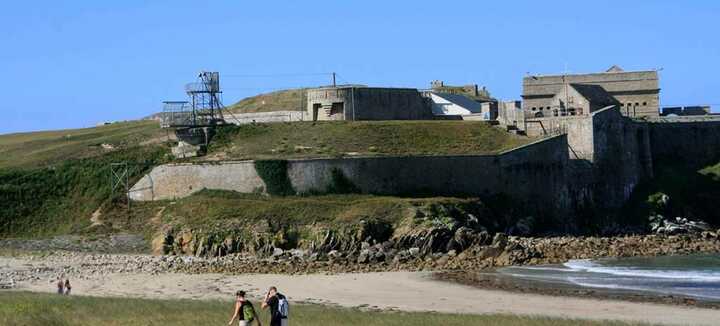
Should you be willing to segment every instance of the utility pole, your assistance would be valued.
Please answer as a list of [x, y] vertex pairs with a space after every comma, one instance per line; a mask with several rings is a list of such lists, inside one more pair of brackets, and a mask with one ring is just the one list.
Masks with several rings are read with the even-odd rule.
[[336, 73], [334, 72], [332, 72], [332, 86], [335, 87], [336, 87]]
[[111, 177], [110, 181], [111, 189], [111, 193], [114, 194], [117, 189], [124, 189], [127, 202], [127, 208], [129, 212], [131, 208], [130, 190], [129, 183], [129, 166], [127, 162], [119, 162], [117, 163], [111, 163], [110, 166]]

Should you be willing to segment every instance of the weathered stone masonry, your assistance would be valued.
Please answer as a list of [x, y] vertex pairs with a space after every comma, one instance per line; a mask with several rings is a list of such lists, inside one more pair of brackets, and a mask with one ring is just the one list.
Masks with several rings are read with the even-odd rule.
[[[528, 213], [555, 217], [573, 227], [572, 219], [580, 209], [590, 207], [595, 210], [619, 208], [625, 203], [637, 185], [645, 179], [652, 178], [654, 165], [663, 160], [693, 164], [707, 163], [712, 159], [720, 158], [720, 122], [638, 122], [622, 116], [615, 107], [609, 107], [585, 116], [557, 118], [527, 119], [527, 130], [529, 135], [548, 137], [534, 143], [495, 155], [384, 157], [368, 157], [329, 159], [287, 160], [287, 177], [296, 193], [321, 193], [329, 189], [333, 182], [333, 174], [339, 172], [362, 193], [389, 195], [410, 195], [425, 194], [455, 196], [476, 196], [507, 195]], [[254, 161], [235, 161], [198, 164], [170, 164], [156, 167], [132, 188], [130, 195], [133, 200], [159, 200], [185, 197], [204, 188], [238, 191], [243, 193], [265, 192], [267, 187], [257, 172]], [[559, 136], [548, 136], [556, 132]]]
[[[373, 157], [330, 159], [288, 160], [287, 173], [294, 190], [299, 193], [322, 193], [330, 187], [333, 181], [333, 170], [338, 171], [363, 193], [390, 195], [432, 194], [437, 195], [483, 195], [506, 194], [531, 209], [565, 213], [570, 205], [564, 173], [568, 157], [566, 136], [560, 135], [495, 155], [384, 157]], [[236, 191], [244, 193], [264, 192], [267, 187], [258, 174], [253, 161], [234, 161], [228, 162], [197, 164], [169, 164], [156, 167], [130, 190], [132, 200], [163, 200], [185, 197], [205, 188]]]

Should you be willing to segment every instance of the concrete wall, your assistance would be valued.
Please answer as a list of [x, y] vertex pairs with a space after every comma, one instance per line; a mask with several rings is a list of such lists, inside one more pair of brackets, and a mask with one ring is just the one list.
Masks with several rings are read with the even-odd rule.
[[617, 108], [613, 107], [594, 112], [591, 116], [593, 132], [592, 137], [593, 154], [592, 159], [594, 184], [592, 188], [595, 195], [596, 201], [601, 200], [612, 204], [612, 208], [618, 207], [628, 199], [635, 188], [643, 179], [652, 178], [652, 162], [650, 150], [650, 141], [647, 126], [642, 123], [636, 123], [623, 117]]
[[307, 90], [307, 103], [308, 117], [312, 120], [427, 120], [432, 119], [430, 104], [420, 95], [417, 89], [403, 88], [381, 88], [350, 86], [328, 87]]
[[650, 147], [650, 138], [646, 124], [634, 122], [622, 116], [614, 105], [583, 116], [559, 117], [527, 119], [526, 124], [526, 133], [531, 136], [539, 136], [553, 134], [567, 134], [569, 159], [567, 175], [570, 197], [574, 198], [574, 203], [580, 205], [585, 204], [593, 207], [612, 209], [620, 207], [629, 197], [634, 189], [641, 180], [652, 177], [652, 157]]
[[200, 164], [167, 164], [156, 167], [133, 186], [130, 191], [130, 198], [137, 201], [165, 200], [185, 197], [205, 188], [209, 189], [230, 190], [245, 193], [264, 191], [265, 184], [257, 173], [252, 161], [231, 162]]
[[302, 121], [307, 120], [306, 113], [305, 111], [275, 111], [271, 112], [243, 113], [225, 113], [224, 118], [227, 123], [236, 124], [236, 125], [254, 123], [263, 123], [286, 122]]
[[[568, 156], [567, 138], [563, 135], [549, 138], [496, 155], [472, 156], [367, 157], [359, 158], [296, 160], [288, 160], [288, 177], [297, 193], [324, 192], [333, 184], [333, 170], [341, 171], [347, 179], [364, 193], [388, 195], [408, 195], [417, 194], [482, 196], [486, 195], [505, 194], [517, 200], [521, 204], [543, 214], [558, 213], [566, 210], [570, 202], [567, 191], [564, 171]], [[204, 188], [230, 190], [245, 193], [264, 191], [265, 185], [256, 172], [252, 161], [198, 164], [170, 164], [156, 167], [131, 188], [131, 199], [140, 201], [169, 199], [185, 197]]]
[[581, 159], [591, 161], [593, 160], [593, 145], [592, 140], [593, 128], [592, 119], [588, 116], [572, 116], [568, 117], [554, 117], [526, 119], [524, 129], [527, 135], [531, 137], [539, 137], [558, 134], [568, 134], [568, 152], [571, 159]]
[[692, 166], [700, 166], [710, 163], [716, 163], [720, 156], [720, 120], [695, 121], [678, 119], [679, 122], [671, 122], [674, 120], [669, 119], [648, 123], [651, 142], [652, 156], [654, 161], [677, 162], [675, 163], [683, 162]]

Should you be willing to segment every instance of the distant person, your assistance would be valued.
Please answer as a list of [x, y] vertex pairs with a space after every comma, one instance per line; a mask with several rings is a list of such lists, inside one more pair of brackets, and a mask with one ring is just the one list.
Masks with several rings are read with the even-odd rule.
[[71, 286], [69, 279], [66, 279], [64, 285], [65, 291], [65, 295], [70, 295], [72, 287]]
[[283, 295], [277, 292], [277, 288], [273, 285], [268, 291], [262, 304], [262, 308], [265, 309], [270, 308], [270, 326], [288, 326], [289, 306], [287, 298]]
[[245, 291], [236, 291], [236, 302], [234, 307], [234, 311], [233, 315], [231, 319], [228, 323], [228, 325], [232, 325], [233, 321], [237, 318], [240, 326], [245, 326], [250, 325], [253, 321], [257, 321], [257, 325], [261, 326], [261, 322], [257, 317], [255, 310], [251, 302], [245, 298]]
[[57, 289], [57, 293], [62, 295], [63, 293], [64, 295], [64, 283], [61, 277], [57, 277], [57, 283], [56, 281]]

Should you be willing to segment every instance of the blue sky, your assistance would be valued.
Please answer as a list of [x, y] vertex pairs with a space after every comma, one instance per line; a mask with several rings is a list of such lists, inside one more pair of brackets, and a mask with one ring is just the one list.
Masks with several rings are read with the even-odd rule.
[[134, 119], [159, 111], [163, 100], [185, 98], [181, 87], [201, 70], [220, 71], [226, 105], [244, 97], [275, 89], [328, 84], [327, 76], [229, 77], [233, 75], [266, 75], [338, 72], [340, 81], [380, 86], [428, 87], [431, 80], [440, 79], [453, 84], [476, 83], [487, 86], [494, 96], [503, 99], [519, 99], [522, 78], [526, 73], [595, 72], [617, 64], [628, 70], [661, 69], [661, 105], [713, 104], [717, 113], [720, 103], [720, 43], [717, 38], [720, 1], [449, 1], [177, 1], [25, 1], [4, 2], [0, 18], [0, 96], [0, 110], [3, 114], [0, 133], [91, 126], [100, 121]]

